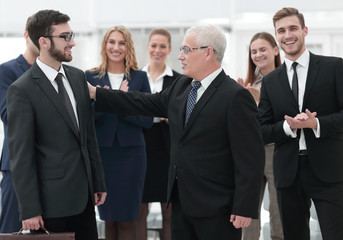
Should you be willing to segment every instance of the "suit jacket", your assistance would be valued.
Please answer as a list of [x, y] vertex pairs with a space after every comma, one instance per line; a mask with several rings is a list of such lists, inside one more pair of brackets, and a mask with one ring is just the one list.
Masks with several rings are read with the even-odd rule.
[[3, 123], [4, 134], [4, 138], [1, 158], [0, 163], [0, 171], [10, 171], [9, 156], [8, 146], [7, 139], [7, 117], [6, 98], [6, 94], [9, 86], [16, 80], [25, 72], [30, 68], [30, 66], [22, 55], [21, 55], [15, 59], [9, 61], [0, 65], [0, 109], [1, 119]]
[[[105, 113], [107, 114], [95, 112], [94, 116], [97, 138], [99, 147], [112, 147], [115, 139], [117, 139], [120, 146], [124, 147], [131, 146], [145, 146], [145, 142], [142, 130], [142, 128], [150, 128], [152, 125], [152, 117], [134, 116], [126, 116], [117, 114]], [[142, 71], [138, 71], [130, 70], [129, 91], [137, 91], [150, 93], [150, 88], [146, 73]], [[98, 72], [94, 72], [86, 71], [86, 79], [94, 86], [99, 85], [102, 87], [106, 86], [111, 86], [107, 72], [103, 78], [97, 78]]]
[[90, 196], [94, 202], [94, 192], [105, 192], [104, 176], [96, 141], [93, 118], [85, 76], [81, 70], [64, 64], [65, 73], [69, 81], [75, 97], [79, 122], [79, 132], [74, 126], [58, 94], [39, 66], [35, 62], [32, 67], [10, 86], [7, 93], [8, 123], [8, 137], [11, 167], [14, 188], [18, 199], [20, 216], [22, 220], [41, 215], [46, 218], [52, 218], [75, 215], [80, 213], [84, 210]]
[[[343, 181], [343, 84], [343, 62], [341, 58], [319, 56], [311, 53], [303, 103], [303, 113], [307, 108], [312, 112], [317, 112], [317, 116], [320, 124], [320, 138], [316, 138], [312, 129], [304, 129], [305, 138], [306, 142], [309, 160], [315, 174], [324, 182], [330, 182]], [[275, 142], [274, 169], [275, 181], [277, 187], [286, 187], [293, 183], [298, 168], [299, 134], [297, 138], [292, 138], [286, 135], [283, 129], [284, 116], [287, 115], [294, 117], [299, 113], [299, 108], [292, 94], [286, 71], [286, 65], [284, 64], [263, 78], [259, 108], [259, 119], [262, 129], [265, 142], [268, 143]]]
[[168, 117], [171, 136], [171, 157], [168, 187], [168, 201], [170, 201], [173, 185], [177, 183], [179, 196], [183, 211], [190, 216], [207, 217], [233, 213], [237, 215], [258, 218], [258, 207], [264, 164], [264, 147], [260, 130], [257, 119], [257, 110], [256, 105], [250, 93], [229, 77], [222, 71], [209, 86], [195, 106], [186, 126], [184, 124], [186, 103], [191, 87], [191, 78], [183, 75], [174, 81], [172, 85], [162, 92], [154, 94], [128, 93], [103, 89], [97, 89], [95, 108], [100, 111], [109, 111], [130, 114], [142, 114], [154, 116]]

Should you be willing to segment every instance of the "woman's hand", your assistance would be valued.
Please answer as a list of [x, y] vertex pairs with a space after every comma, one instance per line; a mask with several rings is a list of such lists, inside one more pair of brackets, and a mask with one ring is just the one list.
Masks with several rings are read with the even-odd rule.
[[125, 78], [125, 80], [123, 80], [121, 85], [120, 88], [121, 91], [127, 92], [129, 87], [128, 86], [128, 82]]

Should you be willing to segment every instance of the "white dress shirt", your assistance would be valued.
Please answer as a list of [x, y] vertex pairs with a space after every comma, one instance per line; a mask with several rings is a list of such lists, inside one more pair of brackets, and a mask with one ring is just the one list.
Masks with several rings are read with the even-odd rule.
[[[302, 112], [304, 94], [305, 92], [307, 75], [309, 67], [310, 58], [310, 54], [307, 48], [304, 52], [296, 61], [298, 64], [296, 68], [298, 79], [298, 87], [299, 97], [298, 101], [299, 105], [299, 111]], [[292, 84], [292, 80], [294, 72], [293, 67], [292, 68], [293, 61], [289, 60], [290, 59], [285, 58], [285, 62], [287, 71], [288, 80], [291, 88]], [[285, 119], [283, 126], [284, 130], [286, 134], [287, 135], [293, 138], [297, 138], [297, 132], [295, 128], [295, 130], [291, 130], [291, 129], [286, 120]], [[301, 133], [299, 141], [299, 150], [306, 150], [307, 148], [304, 134], [303, 129], [301, 129]], [[316, 117], [317, 123], [317, 129], [313, 129], [314, 134], [318, 139], [320, 136], [320, 126], [319, 121]], [[292, 116], [290, 117], [294, 117], [296, 116]]]
[[[155, 93], [160, 92], [162, 91], [164, 78], [166, 76], [171, 76], [172, 78], [173, 74], [172, 70], [167, 64], [166, 66], [164, 72], [153, 81], [148, 71], [149, 65], [150, 64], [148, 64], [141, 70], [146, 72], [149, 82], [151, 93]], [[161, 122], [160, 118], [158, 117], [154, 117], [153, 122], [156, 123]]]
[[[222, 67], [219, 68], [203, 79], [201, 81], [201, 86], [197, 91], [197, 96], [196, 103], [200, 99], [203, 94], [208, 87], [219, 74], [222, 70]], [[193, 83], [195, 80], [192, 81], [192, 85], [193, 87]]]
[[71, 87], [69, 81], [67, 80], [65, 72], [61, 64], [61, 66], [58, 72], [54, 69], [45, 64], [39, 60], [39, 56], [36, 60], [37, 64], [46, 76], [51, 83], [54, 88], [55, 88], [56, 92], [58, 92], [58, 86], [56, 81], [55, 80], [56, 76], [57, 78], [58, 73], [61, 73], [63, 75], [62, 80], [63, 84], [70, 99], [70, 101], [72, 105], [73, 111], [75, 115], [77, 123], [78, 127], [79, 126], [79, 122], [76, 107], [77, 109], [77, 104]]
[[111, 86], [108, 86], [112, 89], [115, 90], [119, 90], [124, 77], [124, 73], [116, 74], [108, 72], [108, 75]]

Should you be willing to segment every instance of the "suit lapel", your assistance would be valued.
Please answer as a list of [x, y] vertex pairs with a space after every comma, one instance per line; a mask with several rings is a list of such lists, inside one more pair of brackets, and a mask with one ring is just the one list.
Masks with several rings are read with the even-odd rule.
[[83, 120], [85, 119], [84, 112], [84, 108], [81, 106], [82, 102], [82, 96], [81, 94], [82, 88], [79, 84], [80, 81], [78, 81], [79, 77], [75, 75], [75, 72], [71, 71], [69, 68], [64, 65], [61, 66], [63, 66], [68, 80], [73, 92], [76, 103], [77, 116], [79, 125], [79, 130], [84, 129], [83, 126], [84, 124]]
[[303, 108], [302, 110], [304, 111], [308, 98], [310, 92], [317, 78], [318, 73], [320, 69], [319, 65], [320, 59], [315, 55], [311, 53], [310, 54], [310, 59], [308, 72], [306, 81], [306, 85], [305, 90], [303, 102]]
[[101, 82], [102, 80], [103, 86], [101, 87], [108, 86], [109, 86], [111, 90], [112, 89], [113, 89], [110, 82], [109, 77], [107, 71], [106, 73], [102, 79]]
[[[193, 124], [196, 119], [207, 103], [215, 93], [223, 80], [227, 77], [224, 71], [221, 71], [220, 73], [207, 88], [199, 100], [194, 107], [194, 108], [190, 116], [187, 124], [184, 129], [185, 134], [188, 130]], [[186, 102], [187, 104], [187, 101], [189, 90], [187, 94]], [[184, 123], [184, 114], [183, 116], [183, 125]]]
[[70, 127], [77, 137], [79, 137], [77, 131], [73, 125], [68, 114], [66, 109], [63, 105], [62, 101], [60, 99], [58, 94], [55, 89], [52, 85], [49, 80], [43, 72], [38, 66], [36, 62], [32, 65], [32, 73], [33, 77], [36, 82], [40, 87], [45, 94], [46, 96], [52, 103], [60, 113], [66, 122], [69, 127]]
[[186, 78], [188, 79], [182, 79], [182, 85], [180, 86], [181, 92], [180, 91], [180, 96], [177, 96], [174, 101], [177, 107], [178, 106], [179, 106], [178, 109], [177, 122], [178, 120], [177, 126], [181, 128], [181, 132], [184, 128], [185, 116], [185, 111], [189, 93], [191, 89], [191, 85], [192, 79], [188, 77]]

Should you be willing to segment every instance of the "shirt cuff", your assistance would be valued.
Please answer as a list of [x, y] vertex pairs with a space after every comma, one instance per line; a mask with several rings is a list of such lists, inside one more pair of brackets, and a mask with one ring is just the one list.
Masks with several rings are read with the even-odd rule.
[[283, 128], [286, 135], [290, 137], [295, 138], [297, 137], [297, 132], [296, 130], [292, 130], [288, 124], [286, 120], [285, 120], [283, 124]]
[[317, 128], [316, 129], [312, 129], [316, 138], [320, 138], [320, 125], [319, 120], [320, 119], [316, 118], [317, 124]]

